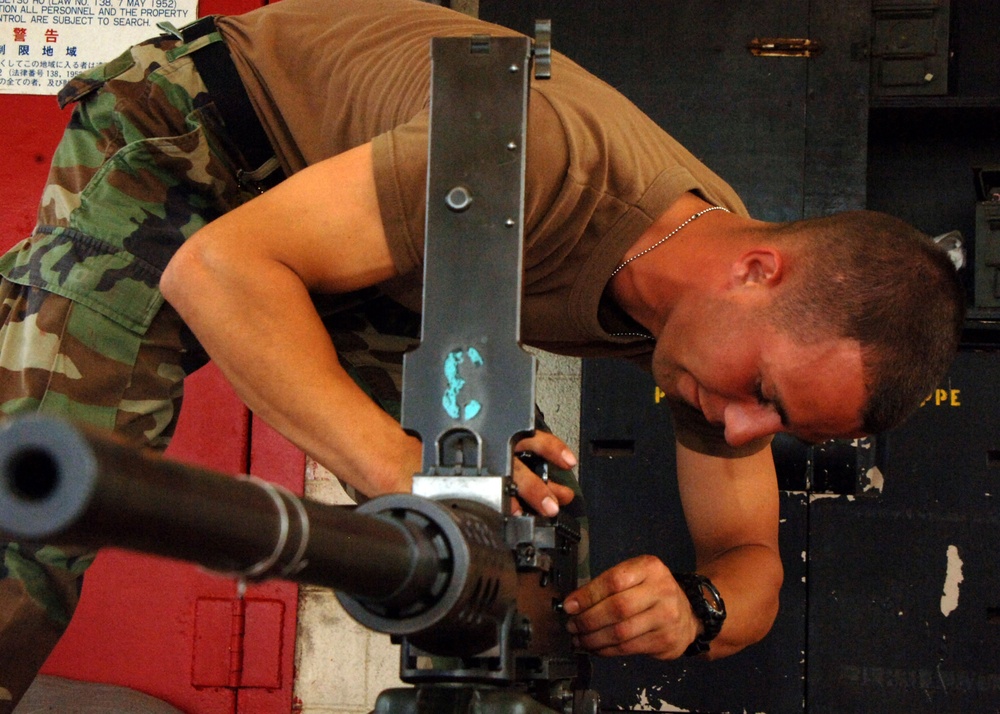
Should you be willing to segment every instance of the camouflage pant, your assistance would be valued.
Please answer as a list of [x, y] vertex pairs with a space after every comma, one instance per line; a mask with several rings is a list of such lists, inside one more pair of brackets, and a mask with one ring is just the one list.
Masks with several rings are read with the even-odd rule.
[[[164, 448], [175, 426], [185, 374], [199, 365], [199, 352], [176, 313], [165, 304], [158, 288], [160, 274], [177, 247], [197, 229], [254, 195], [237, 183], [235, 154], [189, 54], [219, 38], [211, 35], [187, 45], [168, 35], [134, 47], [117, 59], [76, 78], [58, 96], [61, 104], [77, 103], [54, 157], [33, 234], [0, 259], [0, 408], [6, 414], [40, 411], [59, 414], [131, 435], [137, 443]], [[50, 547], [5, 544], [0, 563], [0, 712], [10, 712], [69, 622], [79, 594], [80, 577], [93, 555]]]

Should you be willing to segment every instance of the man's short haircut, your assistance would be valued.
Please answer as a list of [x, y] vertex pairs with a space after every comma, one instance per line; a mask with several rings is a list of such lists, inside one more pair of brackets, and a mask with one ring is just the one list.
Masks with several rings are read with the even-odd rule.
[[894, 427], [912, 413], [943, 379], [957, 351], [965, 315], [965, 294], [951, 259], [931, 238], [899, 219], [873, 211], [855, 211], [783, 224], [775, 228], [775, 238], [795, 245], [794, 260], [804, 260], [802, 272], [794, 269], [785, 293], [776, 301], [773, 323], [799, 341], [810, 342], [837, 336], [858, 340], [861, 345], [868, 398], [862, 417], [862, 431], [873, 435]]

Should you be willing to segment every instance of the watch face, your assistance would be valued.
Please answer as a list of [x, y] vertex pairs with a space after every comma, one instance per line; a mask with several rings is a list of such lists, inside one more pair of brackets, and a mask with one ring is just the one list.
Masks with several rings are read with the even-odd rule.
[[710, 587], [704, 584], [700, 587], [702, 595], [709, 607], [715, 610], [719, 610], [719, 599]]
[[708, 612], [709, 616], [720, 620], [725, 617], [725, 607], [720, 594], [711, 582], [704, 578], [698, 584], [698, 589], [702, 597], [705, 607]]

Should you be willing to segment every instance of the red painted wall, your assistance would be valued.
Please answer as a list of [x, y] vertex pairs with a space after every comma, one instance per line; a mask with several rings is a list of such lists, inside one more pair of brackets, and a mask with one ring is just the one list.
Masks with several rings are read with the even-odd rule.
[[[297, 587], [283, 582], [250, 586], [243, 601], [237, 599], [235, 581], [184, 564], [112, 550], [103, 551], [87, 575], [80, 607], [66, 635], [46, 664], [44, 672], [80, 680], [121, 684], [152, 694], [191, 714], [290, 712], [292, 708]], [[178, 430], [168, 454], [174, 458], [233, 474], [251, 472], [302, 493], [305, 457], [247, 411], [217, 370], [211, 364], [190, 378]], [[51, 156], [70, 113], [59, 109], [53, 96], [0, 95], [0, 121], [7, 141], [0, 168], [0, 249], [6, 249], [30, 233]], [[240, 13], [261, 4], [252, 0], [204, 0], [199, 14]]]

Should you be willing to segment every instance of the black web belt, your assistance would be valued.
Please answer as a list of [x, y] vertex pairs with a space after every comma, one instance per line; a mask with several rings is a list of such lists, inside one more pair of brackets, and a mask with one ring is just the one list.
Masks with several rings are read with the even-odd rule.
[[[191, 54], [192, 59], [220, 114], [229, 135], [240, 151], [249, 171], [240, 172], [240, 183], [263, 192], [281, 182], [285, 176], [275, 156], [270, 142], [257, 116], [224, 41], [213, 42]], [[189, 43], [216, 31], [215, 17], [208, 16], [180, 29], [184, 42]]]

